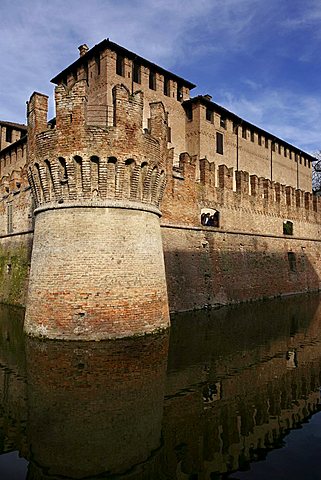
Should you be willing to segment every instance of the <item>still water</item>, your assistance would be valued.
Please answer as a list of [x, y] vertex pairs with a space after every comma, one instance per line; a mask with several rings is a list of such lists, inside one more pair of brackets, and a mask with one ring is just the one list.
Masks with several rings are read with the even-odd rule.
[[188, 480], [246, 480], [321, 479], [320, 457], [321, 427], [320, 397], [321, 373], [321, 295], [310, 295], [209, 311], [183, 314], [173, 317], [170, 334], [128, 340], [94, 343], [45, 342], [24, 337], [22, 329], [23, 310], [0, 306], [0, 480], [108, 479], [131, 480], [167, 479]]

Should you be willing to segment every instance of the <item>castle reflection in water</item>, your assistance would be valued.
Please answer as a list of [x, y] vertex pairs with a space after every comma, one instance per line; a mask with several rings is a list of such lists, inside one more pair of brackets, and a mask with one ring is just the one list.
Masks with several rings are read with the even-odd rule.
[[111, 478], [136, 480], [161, 479], [197, 480], [228, 478], [228, 472], [247, 469], [250, 462], [264, 458], [271, 449], [282, 445], [289, 430], [298, 426], [319, 409], [319, 388], [321, 381], [321, 296], [310, 295], [209, 311], [176, 315], [169, 334], [99, 343], [41, 341], [24, 337], [22, 329], [23, 310], [1, 306], [0, 324], [0, 479], [76, 479]]

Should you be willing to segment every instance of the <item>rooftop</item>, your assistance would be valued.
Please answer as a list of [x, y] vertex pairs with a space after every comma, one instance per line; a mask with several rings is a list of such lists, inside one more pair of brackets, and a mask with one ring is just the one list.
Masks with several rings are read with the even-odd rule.
[[13, 122], [4, 121], [0, 120], [0, 125], [3, 126], [15, 128], [21, 130], [27, 131], [27, 127], [26, 125]]
[[188, 81], [157, 65], [129, 50], [111, 41], [107, 38], [87, 51], [87, 52], [82, 55], [74, 62], [62, 71], [51, 80], [52, 83], [57, 84], [70, 72], [74, 70], [85, 62], [94, 57], [101, 51], [105, 49], [108, 49], [121, 54], [125, 57], [137, 61], [142, 65], [146, 66], [151, 69], [164, 75], [191, 89], [193, 89], [196, 85]]
[[183, 107], [194, 103], [200, 103], [214, 110], [218, 113], [231, 120], [236, 123], [238, 127], [245, 127], [251, 129], [273, 141], [281, 144], [287, 148], [298, 154], [303, 154], [309, 160], [313, 162], [317, 160], [314, 156], [293, 145], [269, 132], [251, 123], [235, 114], [224, 107], [212, 101], [210, 96], [206, 95], [199, 95], [183, 102]]

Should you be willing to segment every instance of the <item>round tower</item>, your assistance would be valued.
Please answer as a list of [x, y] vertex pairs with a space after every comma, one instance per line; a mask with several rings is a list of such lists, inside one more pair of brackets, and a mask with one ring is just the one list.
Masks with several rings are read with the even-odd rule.
[[143, 95], [141, 91], [132, 95], [122, 84], [115, 87], [113, 93], [113, 125], [105, 128], [89, 125], [87, 119], [87, 82], [81, 79], [70, 88], [60, 85], [56, 89], [56, 126], [47, 130], [47, 97], [37, 93], [33, 94], [28, 104], [28, 173], [35, 204], [35, 228], [25, 325], [25, 331], [30, 335], [50, 338], [95, 340], [144, 334], [168, 327], [169, 317], [163, 253], [159, 221], [160, 213], [159, 207], [165, 186], [165, 165], [167, 153], [166, 135], [167, 131], [166, 113], [161, 103], [150, 104], [150, 129], [144, 132], [142, 127], [143, 107]]

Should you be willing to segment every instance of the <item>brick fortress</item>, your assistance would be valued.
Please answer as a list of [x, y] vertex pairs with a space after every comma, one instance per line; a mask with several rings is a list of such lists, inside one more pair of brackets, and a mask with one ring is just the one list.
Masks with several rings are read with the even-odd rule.
[[292, 145], [238, 117], [212, 101], [209, 95], [189, 98], [193, 84], [106, 39], [91, 49], [82, 44], [79, 58], [51, 81], [55, 84], [56, 117], [49, 121], [47, 117], [47, 96], [34, 92], [28, 103], [28, 126], [0, 121], [1, 208], [0, 213], [0, 299], [5, 303], [26, 305], [25, 329], [30, 335], [68, 339], [99, 339], [147, 333], [168, 327], [168, 310], [173, 312], [320, 289], [321, 276], [320, 253], [320, 200], [311, 194], [311, 164], [314, 158]]

